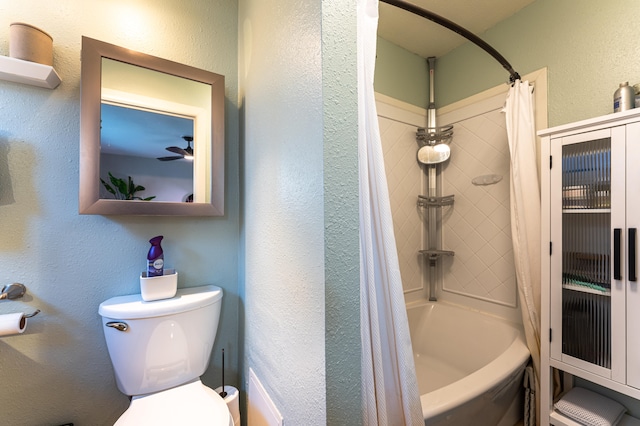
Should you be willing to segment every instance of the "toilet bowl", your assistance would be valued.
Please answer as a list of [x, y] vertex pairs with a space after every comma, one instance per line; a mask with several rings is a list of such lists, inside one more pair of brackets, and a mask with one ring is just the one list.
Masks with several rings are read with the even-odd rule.
[[212, 389], [204, 385], [199, 378], [207, 369], [218, 325], [223, 290], [214, 286], [204, 286], [191, 288], [179, 289], [173, 298], [148, 302], [144, 301], [140, 294], [115, 297], [100, 304], [99, 311], [103, 321], [103, 329], [118, 388], [123, 393], [132, 397], [130, 405], [114, 425], [121, 426], [234, 426], [233, 419], [223, 398]]
[[174, 425], [205, 426], [215, 425], [226, 426], [235, 426], [224, 399], [213, 390], [202, 384], [200, 380], [167, 390], [149, 395], [133, 397], [130, 406], [113, 426], [128, 426], [132, 425], [141, 426]]

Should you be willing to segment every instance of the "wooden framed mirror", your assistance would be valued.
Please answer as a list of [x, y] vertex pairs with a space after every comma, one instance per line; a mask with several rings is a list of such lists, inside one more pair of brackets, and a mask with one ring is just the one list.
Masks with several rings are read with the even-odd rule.
[[82, 37], [80, 174], [79, 214], [185, 216], [224, 216], [224, 76], [92, 39]]

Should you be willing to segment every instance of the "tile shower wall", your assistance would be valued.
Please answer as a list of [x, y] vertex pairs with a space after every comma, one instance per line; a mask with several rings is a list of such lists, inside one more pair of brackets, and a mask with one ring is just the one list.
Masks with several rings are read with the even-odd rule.
[[[456, 122], [454, 126], [454, 137], [451, 146], [451, 159], [442, 167], [442, 195], [455, 194], [455, 205], [442, 209], [442, 249], [455, 251], [455, 256], [442, 258], [440, 297], [446, 300], [446, 293], [466, 296], [512, 307], [516, 305], [516, 288], [510, 229], [509, 196], [509, 154], [503, 113], [498, 109]], [[385, 113], [379, 115], [380, 129], [401, 274], [404, 292], [426, 297], [426, 283], [427, 266], [418, 251], [426, 247], [426, 224], [420, 210], [416, 205], [417, 195], [426, 191], [426, 178], [423, 170], [416, 161], [417, 144], [415, 140], [416, 124], [402, 116]], [[477, 186], [472, 183], [473, 178], [492, 174], [502, 176], [502, 180], [495, 185]]]
[[[509, 196], [510, 186], [510, 159], [504, 114], [498, 109], [454, 123], [454, 139], [451, 145], [451, 157], [443, 169], [443, 193], [456, 195], [454, 207], [443, 213], [443, 248], [455, 251], [455, 257], [444, 259], [443, 265], [444, 271], [443, 290], [485, 300], [503, 305], [515, 307], [517, 294], [511, 237]], [[498, 175], [503, 179], [495, 184], [483, 186], [472, 184], [473, 179], [487, 175]]]
[[417, 252], [423, 248], [422, 222], [417, 206], [417, 195], [422, 193], [423, 179], [423, 173], [416, 160], [416, 154], [418, 147], [415, 137], [417, 126], [379, 115], [379, 123], [391, 206], [400, 268], [404, 291], [409, 292], [423, 290], [422, 256]]

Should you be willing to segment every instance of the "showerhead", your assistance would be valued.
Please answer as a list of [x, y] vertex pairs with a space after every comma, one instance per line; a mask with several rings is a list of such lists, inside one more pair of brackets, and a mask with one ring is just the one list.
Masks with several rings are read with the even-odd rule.
[[450, 155], [450, 148], [448, 144], [442, 143], [441, 144], [431, 145], [426, 145], [420, 148], [417, 154], [417, 158], [420, 163], [429, 165], [441, 163], [449, 159]]

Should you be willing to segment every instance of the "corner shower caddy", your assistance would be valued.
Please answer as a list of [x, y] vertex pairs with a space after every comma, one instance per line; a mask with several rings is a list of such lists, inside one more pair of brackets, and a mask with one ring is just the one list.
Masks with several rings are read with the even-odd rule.
[[[440, 163], [449, 159], [448, 155], [439, 157], [433, 161], [424, 161], [418, 153], [419, 162], [425, 164], [428, 180], [428, 192], [426, 196], [418, 195], [417, 206], [427, 210], [428, 242], [428, 249], [418, 251], [429, 261], [429, 301], [436, 301], [435, 288], [437, 277], [437, 262], [444, 256], [454, 256], [454, 251], [441, 250], [436, 228], [438, 219], [438, 210], [445, 206], [451, 206], [454, 202], [454, 195], [441, 196], [437, 183], [438, 168]], [[429, 103], [427, 111], [427, 128], [419, 128], [416, 134], [416, 139], [421, 148], [428, 147], [434, 147], [438, 145], [446, 145], [447, 150], [453, 134], [453, 125], [437, 127], [434, 90], [434, 79], [435, 57], [427, 58], [429, 73]]]
[[[453, 256], [455, 252], [440, 249], [439, 240], [436, 227], [437, 227], [438, 215], [439, 209], [445, 206], [451, 206], [454, 202], [454, 195], [440, 196], [437, 181], [438, 164], [427, 164], [426, 167], [428, 178], [428, 195], [418, 195], [417, 206], [426, 209], [427, 213], [428, 239], [428, 248], [418, 251], [429, 261], [429, 301], [436, 301], [435, 290], [435, 285], [437, 281], [437, 266], [438, 260], [445, 256]], [[453, 134], [452, 125], [440, 128], [419, 128], [416, 136], [417, 140], [422, 146], [439, 144], [449, 142]]]

